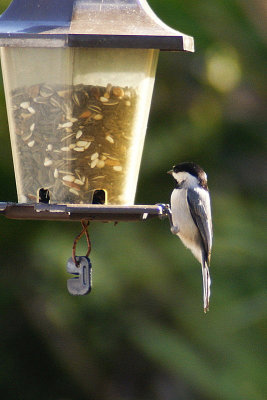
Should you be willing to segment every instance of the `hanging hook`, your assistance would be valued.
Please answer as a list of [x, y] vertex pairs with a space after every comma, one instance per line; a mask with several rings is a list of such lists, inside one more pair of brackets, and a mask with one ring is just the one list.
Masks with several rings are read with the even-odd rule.
[[83, 228], [81, 232], [76, 237], [73, 244], [72, 251], [72, 259], [77, 268], [79, 267], [79, 261], [77, 261], [76, 253], [76, 249], [78, 241], [79, 241], [84, 234], [86, 236], [87, 246], [87, 252], [85, 257], [88, 257], [91, 251], [91, 243], [88, 231], [89, 221], [83, 221], [82, 219], [81, 223]]

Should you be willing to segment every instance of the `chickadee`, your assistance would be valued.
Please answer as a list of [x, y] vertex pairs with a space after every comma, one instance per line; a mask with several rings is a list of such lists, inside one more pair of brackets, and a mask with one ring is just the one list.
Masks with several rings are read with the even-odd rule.
[[190, 162], [184, 162], [175, 166], [168, 173], [172, 175], [177, 183], [171, 195], [171, 214], [170, 218], [171, 226], [171, 232], [179, 237], [185, 246], [191, 250], [196, 259], [200, 262], [202, 267], [204, 312], [206, 313], [209, 309], [210, 287], [210, 278], [209, 269], [213, 235], [212, 228], [210, 197], [207, 184], [207, 176], [201, 167], [194, 163]]

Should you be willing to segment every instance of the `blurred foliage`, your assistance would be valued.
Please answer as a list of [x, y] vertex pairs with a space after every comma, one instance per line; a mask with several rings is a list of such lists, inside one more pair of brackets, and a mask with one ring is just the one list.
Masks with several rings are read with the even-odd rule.
[[[0, 247], [1, 361], [0, 386], [2, 395], [9, 400], [112, 400], [264, 400], [266, 373], [266, 358], [263, 350], [266, 331], [266, 299], [265, 292], [266, 246], [263, 229], [264, 218], [266, 171], [264, 162], [266, 117], [264, 77], [266, 56], [264, 18], [265, 2], [261, 0], [251, 2], [240, 0], [185, 0], [149, 0], [151, 7], [166, 24], [195, 37], [196, 50], [195, 54], [161, 53], [159, 63], [136, 200], [136, 204], [153, 204], [157, 202], [167, 202], [174, 183], [165, 173], [175, 162], [191, 160], [200, 164], [208, 173], [212, 197], [215, 236], [211, 272], [213, 281], [210, 313], [203, 315], [200, 266], [169, 231], [168, 222], [121, 223], [115, 227], [111, 224], [92, 223], [90, 231], [93, 244], [94, 288], [89, 297], [73, 298], [67, 293], [65, 263], [71, 252], [73, 239], [80, 229], [79, 223], [65, 223], [0, 220]], [[0, 201], [17, 201], [3, 90], [1, 82], [0, 112], [1, 116], [0, 178]], [[1, 0], [0, 13], [10, 4], [9, 0]], [[85, 249], [79, 244], [80, 255]]]

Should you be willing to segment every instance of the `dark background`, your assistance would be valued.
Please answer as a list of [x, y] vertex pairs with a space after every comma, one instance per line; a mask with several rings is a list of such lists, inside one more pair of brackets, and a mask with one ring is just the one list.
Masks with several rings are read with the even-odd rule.
[[[263, 400], [266, 375], [266, 358], [264, 352], [264, 334], [266, 330], [266, 298], [265, 294], [266, 246], [263, 229], [264, 219], [266, 171], [264, 161], [266, 118], [264, 76], [266, 65], [266, 31], [264, 27], [265, 2], [261, 0], [167, 0], [150, 0], [149, 5], [166, 24], [195, 37], [196, 50], [195, 54], [161, 52], [135, 204], [154, 204], [158, 202], [168, 202], [174, 181], [165, 173], [175, 162], [196, 161], [207, 171], [212, 198], [214, 226], [214, 242], [211, 271], [213, 281], [210, 313], [203, 315], [201, 268], [195, 259], [169, 231], [168, 221], [153, 220], [149, 222], [110, 224], [92, 223], [90, 229], [93, 246], [91, 257], [94, 268], [94, 289], [90, 296], [79, 298], [71, 297], [66, 290], [66, 261], [71, 254], [72, 241], [80, 229], [79, 223], [30, 222], [0, 219], [0, 394], [11, 400]], [[0, 104], [0, 201], [17, 201], [2, 82]], [[0, 13], [10, 4], [9, 0], [1, 0]], [[86, 248], [79, 244], [78, 252], [82, 254]]]

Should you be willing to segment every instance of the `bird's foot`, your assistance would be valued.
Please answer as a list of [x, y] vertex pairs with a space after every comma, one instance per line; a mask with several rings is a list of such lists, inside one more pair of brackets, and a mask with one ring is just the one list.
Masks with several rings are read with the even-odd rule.
[[171, 211], [170, 209], [170, 205], [168, 204], [160, 203], [156, 203], [157, 206], [161, 208], [161, 215], [159, 216], [162, 220], [163, 219], [167, 217], [170, 218]]
[[172, 233], [172, 234], [177, 235], [179, 233], [179, 229], [178, 226], [174, 226], [173, 224], [172, 217], [172, 212], [169, 204], [165, 204], [159, 203], [157, 205], [161, 207], [162, 207], [162, 214], [165, 218], [167, 216], [169, 220], [170, 224], [170, 229]]
[[170, 229], [172, 234], [177, 235], [179, 233], [179, 229], [178, 226], [171, 225], [171, 228]]

